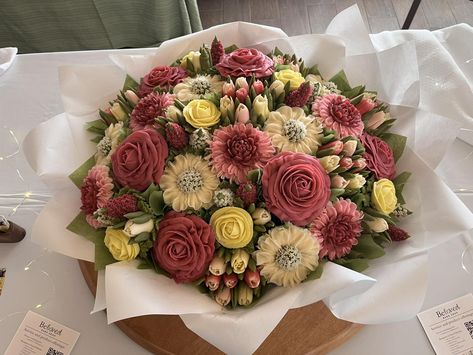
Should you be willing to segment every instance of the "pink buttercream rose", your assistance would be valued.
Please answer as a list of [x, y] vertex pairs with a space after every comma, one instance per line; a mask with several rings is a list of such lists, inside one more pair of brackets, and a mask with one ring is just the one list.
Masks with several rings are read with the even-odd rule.
[[222, 76], [227, 77], [229, 76], [234, 77], [249, 77], [253, 75], [257, 78], [269, 77], [274, 71], [274, 61], [258, 50], [253, 48], [249, 49], [245, 48], [240, 48], [228, 54], [224, 55], [220, 62], [216, 66], [217, 69]]
[[328, 203], [330, 196], [330, 179], [324, 168], [316, 158], [302, 153], [283, 152], [269, 160], [263, 170], [262, 182], [263, 190], [263, 196], [265, 200], [267, 208], [280, 219], [284, 221], [289, 221], [299, 226], [303, 226], [311, 222], [318, 216]]
[[139, 191], [144, 191], [152, 183], [158, 184], [163, 173], [164, 169], [165, 161], [168, 155], [168, 147], [165, 140], [160, 133], [153, 129], [145, 129], [134, 132], [126, 138], [112, 155], [112, 169], [117, 182], [122, 185], [135, 189]]
[[153, 249], [153, 255], [156, 262], [159, 266], [169, 273], [174, 280], [179, 283], [191, 282], [196, 280], [205, 275], [213, 256], [215, 248], [215, 235], [212, 228], [204, 220], [197, 216], [172, 211], [166, 214], [165, 218], [160, 222], [157, 237]]
[[161, 66], [157, 66], [142, 78], [139, 88], [139, 94], [142, 98], [152, 92], [154, 88], [158, 86], [164, 89], [168, 89], [176, 85], [182, 81], [187, 76], [187, 72], [183, 68], [179, 67]]
[[363, 157], [365, 159], [367, 168], [374, 173], [377, 179], [385, 178], [391, 180], [396, 176], [396, 168], [393, 153], [388, 144], [378, 137], [364, 133], [360, 138], [365, 150]]

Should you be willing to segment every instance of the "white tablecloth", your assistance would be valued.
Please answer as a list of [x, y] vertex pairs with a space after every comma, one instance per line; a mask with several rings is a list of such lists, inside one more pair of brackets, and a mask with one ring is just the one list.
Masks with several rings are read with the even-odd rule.
[[[0, 352], [4, 351], [29, 308], [79, 331], [81, 335], [75, 349], [75, 354], [146, 354], [147, 352], [130, 340], [114, 325], [108, 326], [104, 312], [89, 315], [93, 305], [93, 300], [75, 260], [46, 251], [31, 242], [28, 234], [24, 241], [14, 245], [0, 244], [0, 267], [7, 267], [7, 276], [3, 294], [0, 298]], [[62, 65], [77, 64], [109, 64], [108, 54], [116, 51], [91, 51], [47, 54], [19, 55], [13, 66], [0, 79], [0, 157], [7, 141], [11, 140], [10, 129], [20, 142], [32, 127], [63, 111], [59, 93], [57, 68]], [[416, 318], [404, 322], [384, 325], [366, 326], [354, 337], [336, 350], [332, 354], [429, 354], [434, 353]], [[30, 232], [35, 217], [43, 204], [47, 199], [48, 191], [35, 175], [19, 153], [12, 158], [0, 160], [0, 207], [0, 213], [6, 214], [21, 200], [21, 196], [4, 196], [10, 193], [23, 193], [29, 191], [33, 193], [11, 218]], [[429, 265], [429, 287], [423, 308], [427, 308], [473, 291], [473, 275], [466, 274], [461, 265], [461, 255], [467, 239], [458, 238], [431, 250]], [[461, 141], [456, 141], [439, 168], [439, 172], [453, 188], [472, 188], [473, 184], [465, 176], [471, 176], [473, 168], [469, 154], [473, 147]], [[462, 199], [473, 210], [473, 194], [463, 194]], [[151, 50], [128, 50], [123, 52], [145, 53]], [[25, 182], [18, 177], [17, 169], [22, 176]], [[454, 170], [451, 166], [456, 162]]]

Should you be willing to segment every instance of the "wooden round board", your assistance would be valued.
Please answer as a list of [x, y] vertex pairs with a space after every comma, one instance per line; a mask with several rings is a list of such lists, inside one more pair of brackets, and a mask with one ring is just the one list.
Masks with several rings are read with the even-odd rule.
[[[363, 326], [337, 319], [325, 306], [321, 301], [310, 305], [290, 310], [254, 354], [324, 354], [340, 345], [356, 333]], [[186, 327], [179, 316], [159, 315], [151, 315], [131, 318], [116, 322], [117, 326], [130, 338], [142, 347], [155, 354], [183, 354], [187, 353], [200, 354], [223, 354], [218, 349], [201, 338]], [[93, 263], [79, 260], [80, 267], [89, 288], [95, 296], [97, 277]]]

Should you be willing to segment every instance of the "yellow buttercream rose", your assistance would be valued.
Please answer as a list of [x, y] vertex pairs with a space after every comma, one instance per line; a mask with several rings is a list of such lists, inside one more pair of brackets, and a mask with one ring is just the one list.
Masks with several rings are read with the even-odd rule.
[[296, 90], [301, 84], [305, 82], [305, 80], [299, 72], [296, 72], [290, 69], [285, 69], [274, 73], [276, 79], [284, 83], [290, 82], [290, 90]]
[[137, 243], [133, 244], [128, 244], [130, 237], [122, 230], [110, 228], [107, 228], [104, 240], [105, 245], [109, 250], [113, 257], [115, 259], [120, 261], [131, 260], [135, 259], [138, 255], [140, 251], [140, 247]]
[[203, 99], [197, 99], [190, 102], [184, 107], [183, 114], [187, 122], [191, 125], [196, 128], [207, 128], [212, 126], [218, 123], [220, 119], [221, 113], [217, 106], [210, 101]]
[[388, 215], [392, 213], [396, 207], [397, 203], [396, 191], [394, 185], [391, 180], [385, 179], [381, 179], [373, 184], [373, 188], [371, 196], [371, 200], [374, 206], [378, 211]]
[[217, 241], [224, 247], [233, 249], [245, 247], [251, 240], [253, 236], [253, 221], [251, 215], [244, 209], [236, 207], [225, 207], [218, 210], [211, 216], [210, 223], [215, 232]]

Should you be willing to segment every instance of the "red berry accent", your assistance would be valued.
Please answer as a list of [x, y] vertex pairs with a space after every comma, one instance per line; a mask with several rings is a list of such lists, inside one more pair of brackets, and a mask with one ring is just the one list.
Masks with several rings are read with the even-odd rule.
[[183, 127], [176, 123], [168, 123], [165, 128], [166, 136], [167, 140], [172, 148], [179, 150], [183, 149], [187, 146], [189, 139], [188, 135]]
[[245, 206], [247, 206], [251, 204], [256, 202], [257, 198], [257, 189], [256, 185], [250, 182], [248, 182], [240, 185], [236, 191], [236, 196], [240, 198], [244, 202]]
[[214, 65], [218, 64], [225, 53], [224, 50], [224, 48], [221, 41], [217, 40], [217, 38], [214, 38], [214, 39], [211, 46], [211, 56], [213, 65]]
[[405, 240], [409, 238], [410, 236], [407, 232], [400, 228], [391, 225], [390, 227], [389, 225], [388, 233], [391, 238], [392, 241], [396, 241], [397, 242]]
[[303, 107], [307, 102], [311, 95], [312, 95], [313, 89], [310, 85], [311, 84], [307, 82], [303, 84], [302, 84], [299, 88], [291, 92], [285, 97], [285, 104], [291, 107]]
[[111, 218], [122, 218], [125, 214], [138, 211], [137, 201], [138, 202], [136, 197], [129, 194], [125, 194], [109, 200], [107, 206], [106, 205], [107, 211], [107, 215]]

